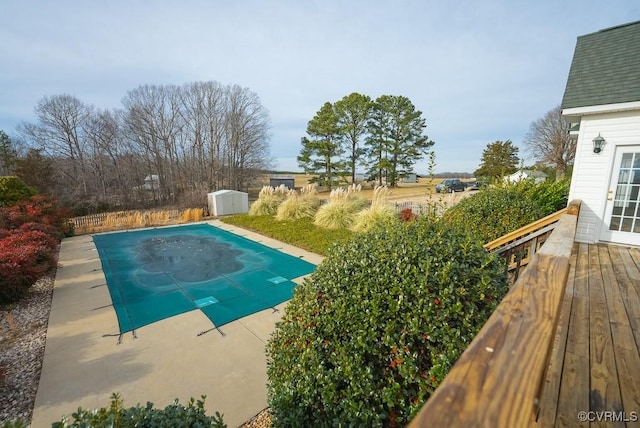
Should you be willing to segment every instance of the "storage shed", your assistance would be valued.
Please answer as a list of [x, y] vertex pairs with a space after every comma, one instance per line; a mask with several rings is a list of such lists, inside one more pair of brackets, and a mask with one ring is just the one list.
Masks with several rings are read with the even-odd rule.
[[403, 175], [401, 179], [402, 182], [407, 183], [416, 183], [418, 182], [417, 178], [417, 174], [413, 173], [408, 173], [404, 175]]
[[212, 215], [217, 216], [246, 213], [248, 212], [248, 194], [243, 192], [232, 190], [220, 190], [208, 194], [208, 205], [209, 211]]

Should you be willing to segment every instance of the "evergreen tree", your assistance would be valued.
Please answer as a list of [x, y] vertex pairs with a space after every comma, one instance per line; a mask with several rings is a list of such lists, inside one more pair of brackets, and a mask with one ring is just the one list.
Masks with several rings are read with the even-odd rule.
[[342, 157], [344, 153], [340, 129], [334, 107], [330, 102], [326, 102], [316, 114], [313, 119], [309, 121], [306, 131], [309, 137], [301, 137], [302, 149], [297, 159], [299, 165], [308, 174], [318, 174], [319, 184], [325, 185], [331, 190], [333, 182], [339, 177], [345, 174], [345, 163]]
[[491, 143], [483, 150], [480, 167], [475, 171], [475, 177], [487, 177], [494, 180], [498, 180], [507, 175], [515, 172], [520, 161], [518, 156], [519, 148], [513, 144], [510, 140], [502, 141], [497, 141]]
[[14, 170], [14, 165], [17, 158], [17, 153], [15, 149], [12, 141], [8, 135], [4, 131], [0, 130], [0, 175], [12, 175]]
[[370, 117], [372, 106], [371, 97], [354, 92], [347, 96], [336, 102], [334, 106], [339, 128], [349, 159], [348, 159], [351, 172], [351, 182], [355, 183], [356, 166], [358, 161], [366, 151], [360, 145], [362, 138], [367, 132], [367, 123]]
[[401, 176], [411, 172], [413, 165], [425, 155], [433, 144], [423, 132], [426, 127], [426, 122], [421, 112], [417, 110], [408, 98], [401, 96], [382, 95], [375, 100], [371, 117], [368, 125], [369, 135], [367, 142], [370, 172], [377, 176], [378, 182], [382, 184], [384, 176], [389, 186], [395, 186]]

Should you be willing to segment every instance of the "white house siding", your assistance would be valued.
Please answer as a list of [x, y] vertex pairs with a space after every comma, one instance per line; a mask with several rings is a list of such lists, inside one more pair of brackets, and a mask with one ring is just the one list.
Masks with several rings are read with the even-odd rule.
[[[576, 241], [581, 242], [593, 243], [598, 241], [603, 222], [607, 193], [609, 189], [609, 182], [614, 166], [613, 164], [616, 146], [640, 144], [640, 115], [638, 111], [622, 112], [582, 116], [576, 151], [576, 155], [572, 177], [569, 200], [578, 199], [583, 200], [576, 232]], [[593, 153], [593, 140], [600, 134], [607, 142], [600, 154]]]

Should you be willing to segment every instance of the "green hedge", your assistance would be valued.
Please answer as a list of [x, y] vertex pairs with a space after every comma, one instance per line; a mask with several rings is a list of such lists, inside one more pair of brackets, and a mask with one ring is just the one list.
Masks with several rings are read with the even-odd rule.
[[503, 263], [481, 247], [482, 243], [460, 229], [430, 218], [423, 218], [412, 222], [382, 225], [334, 247], [320, 266], [296, 291], [268, 344], [268, 399], [274, 426], [386, 426], [405, 425], [430, 395], [484, 323], [507, 290]]
[[161, 428], [186, 427], [208, 427], [225, 428], [226, 426], [221, 415], [217, 412], [212, 416], [206, 416], [204, 408], [204, 396], [199, 400], [190, 399], [185, 407], [176, 399], [173, 404], [167, 406], [163, 409], [154, 408], [153, 403], [147, 402], [146, 406], [139, 405], [129, 408], [124, 408], [123, 401], [119, 394], [112, 394], [110, 406], [91, 411], [80, 408], [69, 417], [64, 417], [59, 421], [52, 424], [52, 428], [78, 427], [106, 428], [153, 427]]
[[537, 203], [520, 190], [514, 187], [493, 187], [482, 190], [474, 195], [462, 200], [456, 205], [448, 209], [443, 215], [443, 220], [452, 226], [466, 228], [485, 243], [489, 242], [543, 217], [544, 213]]
[[464, 199], [444, 213], [443, 218], [450, 224], [466, 227], [486, 243], [498, 238], [517, 229], [566, 207], [568, 203], [569, 180], [555, 181], [547, 180], [537, 184], [532, 180], [523, 180], [516, 183], [503, 184], [483, 189], [475, 195]]
[[570, 180], [566, 179], [561, 181], [547, 180], [539, 183], [535, 183], [531, 180], [523, 180], [511, 186], [535, 202], [541, 210], [541, 215], [544, 216], [548, 215], [567, 207], [568, 203], [568, 197], [570, 185]]

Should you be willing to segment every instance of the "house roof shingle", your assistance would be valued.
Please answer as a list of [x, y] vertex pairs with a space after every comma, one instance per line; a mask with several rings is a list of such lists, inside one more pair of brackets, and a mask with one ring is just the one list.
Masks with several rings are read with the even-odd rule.
[[640, 101], [640, 20], [578, 37], [565, 91], [562, 102], [562, 109]]

